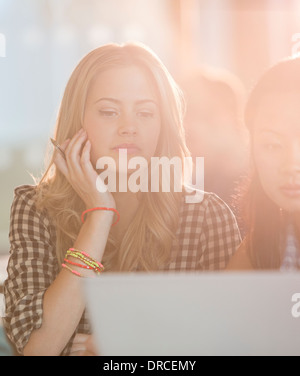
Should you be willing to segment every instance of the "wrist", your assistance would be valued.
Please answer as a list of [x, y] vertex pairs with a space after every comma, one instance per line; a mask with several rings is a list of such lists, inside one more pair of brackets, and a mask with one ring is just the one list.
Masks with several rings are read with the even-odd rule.
[[92, 214], [95, 214], [93, 215], [95, 218], [97, 213], [98, 215], [98, 217], [103, 217], [103, 213], [109, 214], [107, 216], [107, 217], [113, 219], [116, 214], [116, 218], [115, 221], [110, 225], [114, 225], [117, 224], [120, 218], [120, 214], [119, 213], [115, 208], [105, 207], [92, 207], [94, 208], [90, 208], [82, 212], [81, 216], [81, 220], [83, 224], [87, 218], [92, 217]]
[[99, 198], [95, 198], [89, 197], [83, 202], [85, 202], [86, 210], [97, 207], [104, 207], [116, 209], [116, 205], [114, 200], [112, 196], [111, 195], [109, 196], [104, 196]]
[[102, 223], [100, 224], [103, 225], [103, 223], [108, 224], [110, 227], [113, 223], [115, 213], [111, 211], [98, 210], [94, 210], [94, 211], [89, 212], [84, 215], [84, 219], [82, 222], [83, 224], [88, 223], [89, 225]]

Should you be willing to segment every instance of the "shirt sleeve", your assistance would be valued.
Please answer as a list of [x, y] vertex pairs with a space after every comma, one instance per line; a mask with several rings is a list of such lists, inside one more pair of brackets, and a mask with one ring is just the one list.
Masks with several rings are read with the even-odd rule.
[[236, 219], [233, 213], [226, 203], [220, 199], [217, 195], [211, 193], [209, 196], [209, 200], [205, 211], [203, 225], [203, 229], [200, 236], [201, 256], [198, 262], [198, 269], [205, 270], [220, 270], [225, 269], [230, 259], [237, 249], [241, 242], [241, 238], [240, 233]]
[[58, 267], [55, 255], [55, 247], [51, 238], [50, 223], [48, 217], [44, 214], [36, 210], [34, 203], [34, 186], [23, 186], [16, 188], [11, 210], [9, 240], [10, 238], [10, 255], [7, 270], [8, 276], [4, 284], [4, 290], [6, 310], [3, 320], [7, 334], [9, 338], [15, 346], [18, 352], [22, 353], [24, 348], [28, 341], [32, 331], [41, 327], [42, 323], [43, 307], [43, 297], [46, 290], [53, 281], [58, 272]]

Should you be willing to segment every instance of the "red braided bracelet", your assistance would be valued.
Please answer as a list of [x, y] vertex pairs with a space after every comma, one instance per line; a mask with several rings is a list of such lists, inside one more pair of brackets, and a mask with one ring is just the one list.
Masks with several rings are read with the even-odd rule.
[[89, 266], [90, 265], [85, 265], [78, 263], [72, 261], [66, 258], [64, 258], [64, 261], [68, 263], [69, 264], [80, 267], [86, 269], [93, 270], [93, 267]]
[[119, 212], [115, 209], [114, 208], [100, 207], [96, 207], [94, 208], [88, 209], [83, 212], [82, 211], [81, 220], [83, 224], [84, 222], [84, 216], [89, 212], [95, 211], [98, 210], [103, 210], [112, 211], [116, 213], [118, 217], [116, 221], [112, 224], [112, 226], [116, 225], [119, 221], [120, 220], [120, 216]]

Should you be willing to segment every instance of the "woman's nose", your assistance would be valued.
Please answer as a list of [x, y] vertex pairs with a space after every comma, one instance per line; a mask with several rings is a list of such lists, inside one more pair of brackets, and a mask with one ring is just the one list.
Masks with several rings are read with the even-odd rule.
[[120, 124], [119, 129], [119, 134], [123, 136], [129, 136], [127, 135], [133, 136], [137, 134], [137, 126], [136, 121], [133, 117], [128, 114], [125, 114], [121, 116], [119, 120]]
[[286, 150], [284, 158], [282, 165], [282, 172], [286, 173], [287, 174], [300, 174], [300, 145], [296, 144], [298, 145], [292, 145]]

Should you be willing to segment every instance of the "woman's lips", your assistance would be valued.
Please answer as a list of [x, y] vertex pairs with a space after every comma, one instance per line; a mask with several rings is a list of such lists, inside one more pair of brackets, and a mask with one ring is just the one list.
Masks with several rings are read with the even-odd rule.
[[291, 184], [293, 185], [285, 185], [281, 187], [280, 188], [281, 192], [286, 196], [292, 198], [296, 198], [300, 197], [300, 185], [296, 184]]
[[118, 145], [114, 147], [113, 146], [113, 150], [118, 151], [121, 149], [126, 150], [128, 155], [133, 154], [135, 154], [141, 151], [141, 150], [137, 145], [133, 144], [120, 144], [122, 145]]

